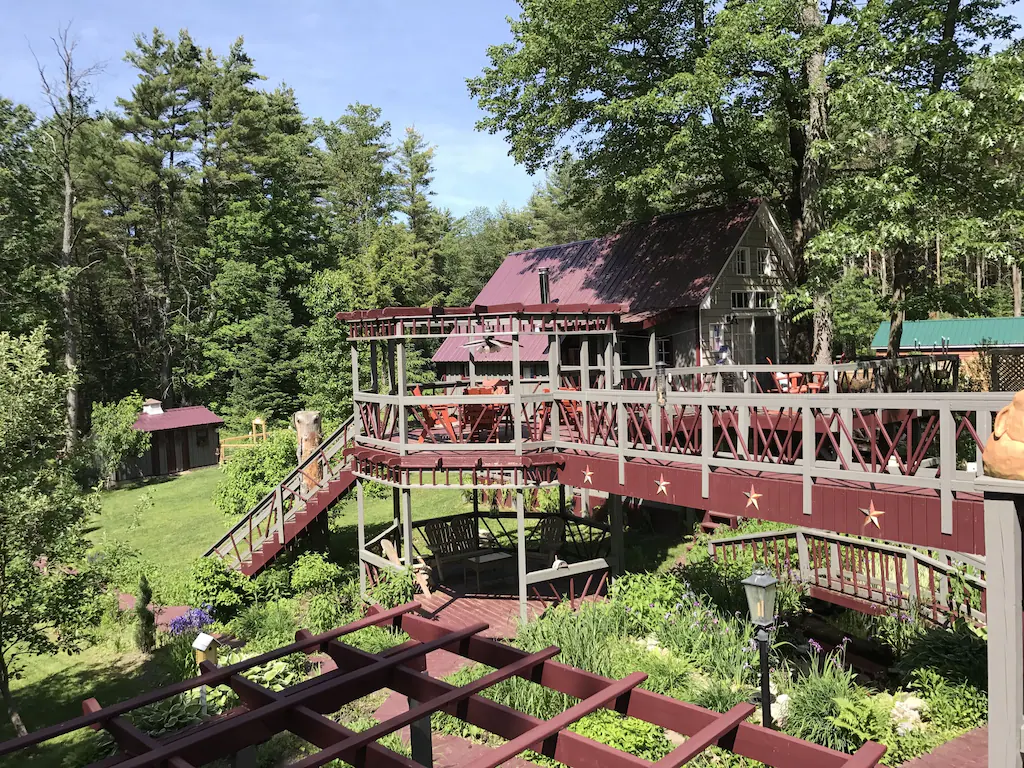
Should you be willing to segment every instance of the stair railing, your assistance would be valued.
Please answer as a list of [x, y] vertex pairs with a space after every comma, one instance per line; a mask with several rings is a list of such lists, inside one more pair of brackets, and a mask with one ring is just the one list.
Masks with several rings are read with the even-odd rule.
[[[341, 457], [344, 449], [355, 437], [354, 417], [350, 416], [309, 456], [293, 470], [214, 545], [203, 556], [216, 555], [230, 567], [238, 569], [251, 560], [254, 552], [275, 533], [284, 542], [284, 527], [305, 505], [306, 501], [338, 475], [345, 466], [345, 462]], [[319, 484], [311, 486], [310, 478], [320, 475]], [[303, 494], [304, 481], [309, 492]]]

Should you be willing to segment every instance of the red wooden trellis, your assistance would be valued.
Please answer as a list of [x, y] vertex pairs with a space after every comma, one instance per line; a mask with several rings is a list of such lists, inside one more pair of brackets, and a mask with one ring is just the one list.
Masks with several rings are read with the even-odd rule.
[[[494, 768], [530, 748], [573, 768], [647, 768], [651, 763], [572, 732], [568, 727], [585, 715], [603, 707], [687, 735], [688, 739], [656, 764], [659, 768], [678, 768], [713, 745], [773, 766], [792, 768], [870, 768], [877, 765], [886, 748], [870, 741], [850, 756], [745, 722], [755, 707], [743, 702], [722, 715], [640, 688], [647, 674], [638, 672], [615, 681], [556, 662], [557, 646], [530, 653], [479, 636], [486, 623], [455, 630], [412, 614], [419, 604], [411, 603], [385, 612], [373, 607], [366, 618], [316, 637], [300, 630], [294, 644], [235, 665], [219, 668], [204, 662], [200, 676], [107, 708], [90, 699], [83, 705], [85, 715], [1, 744], [1, 757], [85, 727], [103, 728], [112, 735], [122, 754], [101, 764], [133, 768], [167, 765], [180, 768], [212, 762], [288, 730], [321, 750], [295, 764], [303, 768], [316, 768], [338, 758], [358, 767], [412, 768], [421, 764], [378, 745], [377, 740], [406, 726], [426, 723], [433, 712], [445, 712], [506, 739], [501, 747], [474, 752], [465, 764], [474, 768]], [[123, 716], [137, 709], [202, 685], [229, 685], [243, 704], [222, 717], [156, 739], [140, 731]], [[581, 700], [564, 712], [545, 722], [479, 695], [486, 688], [516, 675]], [[337, 668], [276, 693], [241, 676], [248, 669], [295, 652], [328, 654]], [[408, 711], [359, 733], [325, 716], [346, 704], [385, 687], [415, 700]], [[440, 648], [495, 669], [467, 686], [457, 687], [423, 673], [425, 655]], [[384, 653], [371, 654], [340, 642], [340, 638], [361, 628], [391, 623], [408, 633], [411, 640]]]

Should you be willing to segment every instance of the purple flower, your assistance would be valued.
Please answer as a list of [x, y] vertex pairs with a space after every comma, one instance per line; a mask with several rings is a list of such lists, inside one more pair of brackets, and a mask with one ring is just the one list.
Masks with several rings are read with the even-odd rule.
[[206, 627], [214, 622], [210, 613], [213, 607], [209, 605], [205, 605], [200, 608], [190, 608], [182, 615], [171, 620], [169, 627], [171, 634], [178, 636], [200, 632]]
[[809, 640], [809, 646], [812, 651], [816, 653], [821, 653], [823, 649], [822, 645], [813, 638]]

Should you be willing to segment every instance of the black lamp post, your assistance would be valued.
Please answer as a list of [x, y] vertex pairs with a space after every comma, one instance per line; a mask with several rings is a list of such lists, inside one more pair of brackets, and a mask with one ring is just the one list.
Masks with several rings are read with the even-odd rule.
[[765, 566], [758, 564], [750, 577], [742, 580], [748, 603], [751, 621], [758, 629], [755, 637], [760, 649], [760, 672], [762, 712], [762, 720], [765, 727], [772, 728], [770, 682], [768, 652], [769, 630], [775, 622], [775, 607], [777, 587], [777, 580]]

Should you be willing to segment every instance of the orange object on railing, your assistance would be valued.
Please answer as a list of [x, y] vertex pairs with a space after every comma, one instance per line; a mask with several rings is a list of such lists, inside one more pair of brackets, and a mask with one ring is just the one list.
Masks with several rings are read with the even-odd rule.
[[[421, 443], [425, 441], [430, 431], [436, 426], [440, 424], [448, 435], [452, 442], [460, 442], [455, 430], [458, 425], [458, 421], [454, 416], [450, 415], [446, 406], [433, 407], [425, 404], [420, 404], [419, 407], [421, 411], [423, 424], [425, 428], [416, 441]], [[412, 391], [413, 395], [419, 397], [423, 396], [420, 386], [415, 386]]]

